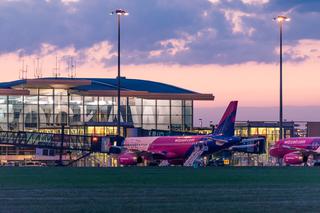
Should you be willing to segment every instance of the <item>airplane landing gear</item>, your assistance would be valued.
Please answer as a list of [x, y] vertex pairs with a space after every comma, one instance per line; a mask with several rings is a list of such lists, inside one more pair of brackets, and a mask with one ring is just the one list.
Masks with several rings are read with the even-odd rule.
[[311, 153], [311, 155], [309, 155], [305, 164], [307, 166], [314, 166], [315, 162], [314, 157]]

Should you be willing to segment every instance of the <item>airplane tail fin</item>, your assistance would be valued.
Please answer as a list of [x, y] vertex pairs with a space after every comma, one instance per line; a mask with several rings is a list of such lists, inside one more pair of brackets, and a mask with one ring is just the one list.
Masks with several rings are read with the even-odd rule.
[[234, 136], [235, 125], [235, 121], [237, 109], [238, 101], [231, 101], [225, 112], [222, 117], [217, 127], [213, 133], [213, 135], [230, 136]]

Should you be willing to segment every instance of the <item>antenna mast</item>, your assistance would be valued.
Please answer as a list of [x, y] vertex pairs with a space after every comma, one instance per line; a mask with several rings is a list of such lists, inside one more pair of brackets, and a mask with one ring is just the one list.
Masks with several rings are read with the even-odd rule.
[[76, 76], [76, 63], [73, 57], [71, 56], [69, 56], [68, 61], [68, 77], [71, 78], [75, 78]]
[[40, 61], [39, 57], [35, 60], [34, 61], [34, 77], [37, 78], [41, 78], [42, 76], [42, 63], [40, 63]]
[[19, 71], [19, 79], [27, 79], [28, 69], [28, 65], [25, 65], [24, 60], [22, 60], [22, 65], [20, 70]]
[[56, 54], [56, 58], [55, 67], [53, 72], [53, 76], [56, 78], [58, 78], [60, 75], [60, 61], [58, 61], [58, 57]]

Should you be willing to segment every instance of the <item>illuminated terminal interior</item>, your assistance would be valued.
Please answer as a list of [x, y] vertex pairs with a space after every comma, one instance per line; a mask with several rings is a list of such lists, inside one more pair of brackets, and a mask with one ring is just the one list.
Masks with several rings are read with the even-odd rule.
[[[9, 82], [0, 83], [0, 131], [30, 131], [60, 133], [62, 124], [64, 125], [66, 134], [104, 135], [116, 135], [117, 111], [117, 79], [97, 78], [41, 78], [39, 79], [26, 79]], [[202, 94], [170, 85], [157, 82], [134, 79], [129, 79], [121, 77], [121, 101], [120, 110], [121, 134], [124, 136], [131, 135], [134, 129], [157, 130], [174, 130], [187, 131], [193, 129], [193, 101], [198, 100], [214, 100], [213, 94]], [[5, 155], [33, 154], [35, 150], [4, 146], [0, 146], [0, 154]]]
[[[257, 157], [252, 159], [252, 165], [258, 165], [258, 161], [263, 162], [265, 165], [270, 160], [269, 151], [270, 147], [277, 141], [279, 140], [280, 133], [279, 128], [279, 124], [278, 122], [256, 121], [237, 121], [236, 124], [235, 131], [235, 135], [243, 137], [258, 137], [262, 136], [266, 138], [266, 153], [260, 156], [254, 156]], [[294, 136], [295, 134], [295, 124], [292, 120], [292, 122], [285, 121], [287, 122], [283, 122], [283, 130], [284, 138], [289, 138]], [[242, 156], [241, 160], [242, 159], [248, 160]], [[246, 155], [244, 154], [237, 154], [240, 155]]]

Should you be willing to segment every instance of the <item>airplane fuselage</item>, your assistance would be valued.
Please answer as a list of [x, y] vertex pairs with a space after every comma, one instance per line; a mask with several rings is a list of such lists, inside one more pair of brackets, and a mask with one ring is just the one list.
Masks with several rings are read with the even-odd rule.
[[292, 138], [281, 140], [275, 143], [275, 145], [271, 147], [270, 151], [270, 155], [276, 158], [280, 164], [284, 163], [286, 165], [300, 165], [302, 164], [311, 166], [315, 164], [319, 159], [320, 155], [320, 137], [306, 137], [304, 138]]
[[277, 142], [276, 142], [274, 146], [270, 148], [270, 155], [274, 157], [281, 158], [283, 158], [286, 154], [294, 152], [297, 152], [297, 150], [313, 151], [316, 151], [320, 146], [320, 137], [305, 137], [303, 138], [290, 138], [281, 140]]
[[124, 143], [124, 147], [130, 150], [145, 151], [151, 153], [159, 154], [163, 154], [167, 159], [176, 159], [183, 158], [186, 154], [192, 147], [195, 144], [208, 139], [209, 136], [205, 135], [198, 135], [196, 136], [175, 136], [143, 137], [130, 137], [125, 139]]
[[229, 147], [236, 144], [241, 140], [237, 137], [228, 137], [227, 140], [218, 136], [217, 137], [210, 135], [196, 135], [194, 136], [170, 136], [162, 137], [130, 137], [125, 139], [124, 143], [124, 147], [129, 150], [145, 151], [151, 153], [162, 155], [168, 160], [173, 159], [185, 159], [192, 150], [193, 146], [198, 143], [205, 143], [209, 149], [203, 154], [210, 154]]

